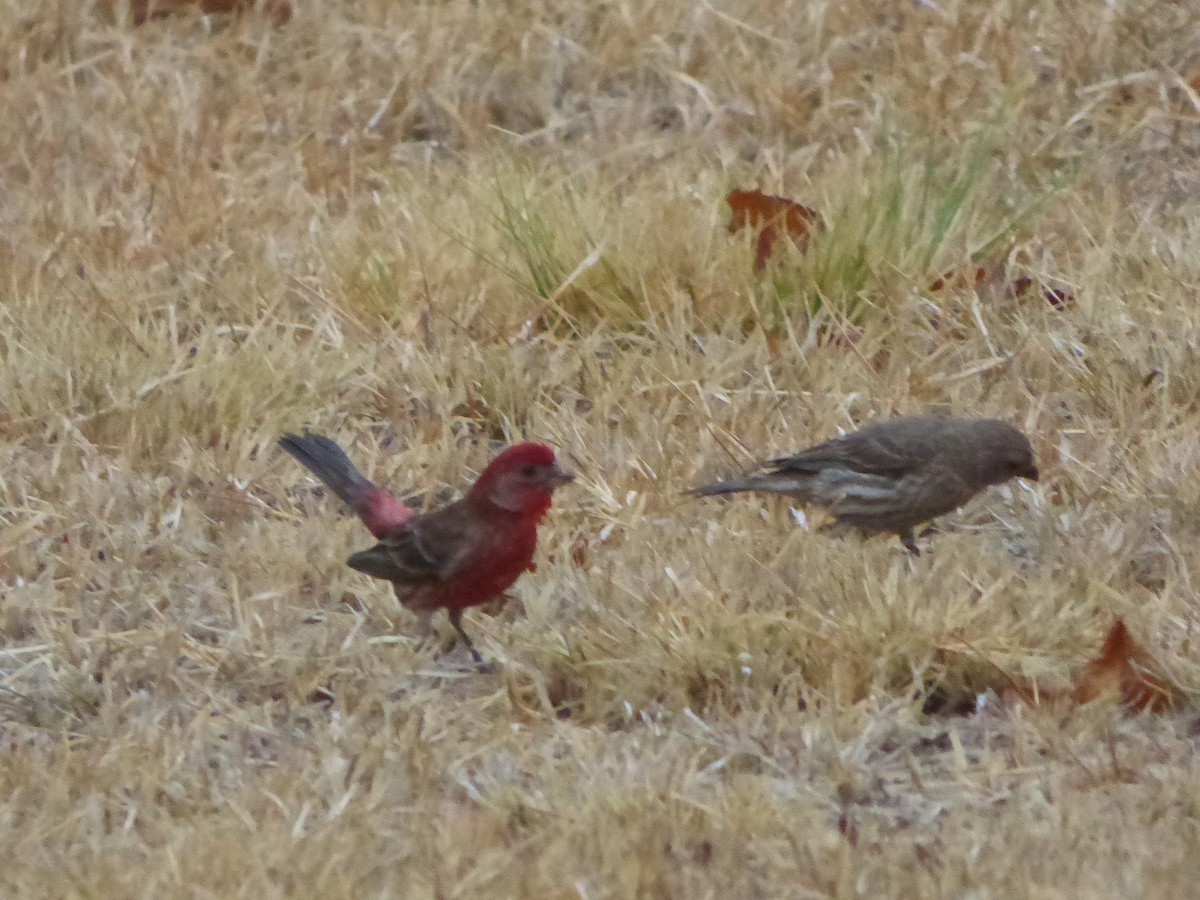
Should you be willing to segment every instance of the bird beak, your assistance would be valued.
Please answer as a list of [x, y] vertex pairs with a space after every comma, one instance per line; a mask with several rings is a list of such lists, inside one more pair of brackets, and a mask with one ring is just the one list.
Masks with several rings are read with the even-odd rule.
[[544, 479], [549, 487], [556, 488], [565, 485], [575, 480], [576, 476], [573, 472], [564, 469], [559, 465], [556, 462], [553, 467], [545, 473]]
[[1031, 466], [1021, 473], [1021, 477], [1036, 482], [1039, 480], [1039, 472], [1036, 466]]

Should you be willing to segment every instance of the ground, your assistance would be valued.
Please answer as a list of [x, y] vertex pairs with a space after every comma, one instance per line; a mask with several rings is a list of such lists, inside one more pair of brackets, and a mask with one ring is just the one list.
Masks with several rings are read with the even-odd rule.
[[[1200, 576], [1200, 249], [1200, 21], [1191, 2], [684, 2], [294, 0], [268, 3], [0, 0], [0, 521], [0, 891], [7, 897], [417, 898], [488, 897], [1187, 897], [1200, 879], [1196, 578]], [[470, 611], [466, 622], [495, 671], [476, 673], [442, 619], [438, 646], [378, 583], [342, 565], [371, 536], [274, 443], [302, 427], [335, 436], [371, 476], [403, 493], [461, 490], [504, 442], [547, 440], [579, 474], [545, 521], [538, 561], [501, 610]], [[831, 537], [779, 499], [692, 499], [687, 488], [888, 415], [931, 410], [1005, 418], [1031, 435], [1043, 478], [990, 491], [922, 537], [919, 559], [884, 538]], [[1159, 713], [1070, 700], [1070, 687], [1118, 617], [1175, 683], [1175, 703]], [[733, 188], [792, 197], [821, 219], [807, 239], [779, 240], [759, 268], [753, 229], [728, 231]]]

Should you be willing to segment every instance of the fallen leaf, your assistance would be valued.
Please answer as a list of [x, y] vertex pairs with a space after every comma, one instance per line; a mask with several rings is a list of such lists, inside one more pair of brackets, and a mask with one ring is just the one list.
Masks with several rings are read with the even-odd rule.
[[769, 329], [764, 327], [762, 330], [769, 355], [773, 358], [779, 358], [782, 354], [784, 343], [784, 336], [776, 329]]
[[1040, 678], [1016, 673], [990, 659], [988, 654], [966, 643], [959, 645], [956, 639], [955, 645], [945, 645], [934, 648], [934, 659], [938, 666], [951, 676], [941, 685], [935, 684], [926, 697], [926, 706], [933, 706], [935, 712], [960, 712], [979, 713], [989, 706], [1010, 710], [1020, 706], [1035, 708], [1069, 701], [1070, 682], [1059, 682], [1058, 686], [1045, 684]]
[[[132, 0], [129, 5], [129, 13], [132, 24], [141, 25], [149, 21], [195, 9], [205, 15], [251, 12], [257, 8], [268, 15], [276, 25], [286, 24], [292, 17], [293, 11], [289, 0], [264, 0], [260, 4], [254, 0]], [[114, 11], [117, 5], [114, 0], [108, 4]]]
[[815, 210], [784, 197], [763, 194], [756, 190], [749, 191], [734, 189], [728, 195], [726, 199], [733, 213], [727, 230], [733, 233], [747, 227], [757, 229], [759, 233], [756, 245], [755, 270], [760, 271], [764, 268], [781, 233], [786, 233], [797, 245], [803, 245], [812, 229], [821, 226], [821, 219]]
[[842, 324], [830, 324], [819, 332], [817, 336], [817, 346], [832, 346], [848, 348], [853, 348], [858, 345], [864, 334], [864, 329], [858, 326]]
[[773, 358], [777, 358], [782, 354], [786, 340], [786, 334], [782, 329], [769, 327], [752, 319], [747, 319], [742, 325], [742, 335], [748, 337], [756, 331], [761, 331], [769, 354]]
[[[1063, 288], [1045, 284], [1039, 284], [1042, 298], [1053, 308], [1061, 310], [1075, 305], [1075, 296]], [[1024, 296], [1034, 284], [1034, 279], [1028, 276], [1020, 276], [1013, 280], [1009, 287], [1010, 296], [1019, 297]]]
[[1110, 630], [1096, 658], [1087, 663], [1078, 675], [1072, 697], [1075, 703], [1082, 704], [1104, 697], [1119, 697], [1124, 705], [1135, 711], [1147, 710], [1161, 712], [1180, 703], [1183, 698], [1183, 691], [1163, 674], [1150, 652], [1133, 638], [1122, 619], [1118, 618]]
[[951, 271], [943, 275], [930, 284], [929, 291], [934, 292], [940, 291], [949, 286], [952, 289], [964, 289], [970, 287], [977, 287], [987, 279], [988, 271], [986, 267], [977, 267], [972, 278], [962, 270]]
[[842, 811], [838, 818], [837, 827], [839, 832], [851, 847], [857, 847], [859, 839], [859, 832], [850, 812]]
[[1039, 288], [1042, 298], [1053, 308], [1061, 310], [1074, 306], [1077, 298], [1062, 286], [1040, 282], [1027, 275], [1020, 275], [1010, 281], [1006, 280], [1006, 273], [1001, 266], [976, 266], [973, 270], [969, 268], [947, 272], [932, 282], [929, 287], [930, 292], [937, 292], [948, 288], [953, 290], [978, 289], [986, 286], [1010, 298], [1024, 297], [1036, 283]]

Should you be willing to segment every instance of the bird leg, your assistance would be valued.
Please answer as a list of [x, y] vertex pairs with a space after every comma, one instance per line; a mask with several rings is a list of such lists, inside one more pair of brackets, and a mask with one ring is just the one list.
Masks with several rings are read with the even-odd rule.
[[432, 646], [436, 648], [438, 636], [437, 631], [432, 622], [433, 611], [421, 610], [414, 610], [414, 614], [418, 620], [418, 628], [419, 636], [417, 642], [418, 648], [423, 649]]
[[910, 527], [898, 535], [903, 545], [908, 552], [918, 557], [921, 555], [920, 550], [915, 541], [913, 531]]
[[469, 651], [477, 664], [484, 665], [484, 660], [480, 653], [476, 650], [471, 640], [462, 627], [462, 623], [463, 609], [453, 609], [448, 611], [449, 620], [456, 632], [459, 638]]

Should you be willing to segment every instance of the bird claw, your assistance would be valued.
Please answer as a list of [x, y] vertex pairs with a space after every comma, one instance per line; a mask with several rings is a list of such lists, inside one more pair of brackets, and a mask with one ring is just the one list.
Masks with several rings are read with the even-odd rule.
[[485, 661], [483, 657], [474, 647], [471, 643], [465, 641], [465, 645], [473, 660], [477, 666], [481, 666], [485, 664]]
[[[465, 672], [472, 671], [482, 674], [494, 674], [498, 672], [500, 668], [498, 661], [485, 659], [473, 646], [466, 646], [471, 658], [471, 664], [462, 663], [461, 670]], [[461, 643], [460, 640], [455, 643]]]
[[451, 610], [449, 614], [449, 619], [456, 632], [459, 642], [466, 647], [480, 672], [486, 674], [496, 671], [493, 664], [486, 662], [483, 657], [477, 650], [462, 626], [462, 610]]
[[416, 645], [419, 653], [430, 653], [439, 664], [451, 667], [456, 671], [467, 672], [476, 672], [480, 674], [496, 674], [499, 670], [499, 662], [486, 660], [473, 646], [468, 646], [467, 650], [470, 656], [470, 661], [463, 660], [457, 649], [463, 642], [456, 636], [452, 639], [446, 640], [435, 634], [429, 634]]

